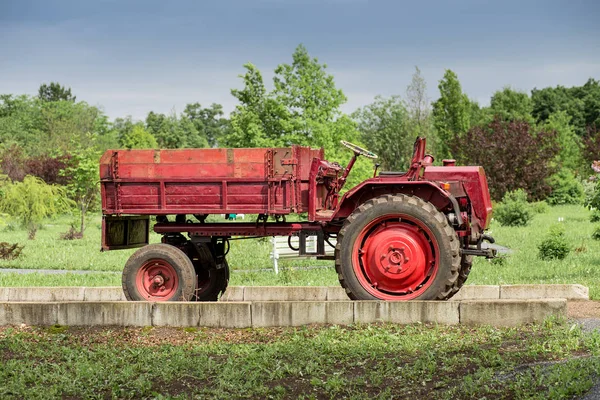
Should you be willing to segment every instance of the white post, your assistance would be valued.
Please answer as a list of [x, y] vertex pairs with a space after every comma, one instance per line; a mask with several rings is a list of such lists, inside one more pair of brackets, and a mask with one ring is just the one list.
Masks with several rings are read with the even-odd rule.
[[278, 274], [278, 261], [279, 255], [277, 251], [276, 241], [276, 237], [274, 236], [272, 237], [273, 251], [272, 250], [273, 265], [275, 274]]

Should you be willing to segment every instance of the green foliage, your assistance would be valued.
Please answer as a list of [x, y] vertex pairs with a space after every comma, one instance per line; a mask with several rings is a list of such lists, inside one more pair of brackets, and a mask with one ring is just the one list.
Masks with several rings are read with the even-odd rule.
[[209, 147], [218, 147], [219, 145], [229, 133], [231, 128], [229, 119], [224, 118], [224, 115], [222, 105], [213, 103], [209, 108], [203, 108], [199, 103], [187, 104], [182, 116], [192, 122], [199, 135], [206, 138]]
[[505, 87], [503, 90], [495, 92], [492, 96], [490, 104], [490, 111], [491, 115], [500, 117], [503, 121], [512, 121], [516, 120], [525, 121], [532, 123], [534, 122], [531, 115], [532, 109], [532, 102], [527, 93], [514, 90], [509, 87]]
[[373, 103], [358, 110], [351, 115], [357, 123], [358, 129], [361, 133], [363, 143], [372, 151], [378, 155], [382, 170], [393, 171], [405, 171], [409, 166], [412, 155], [412, 144], [415, 138], [411, 126], [405, 105], [398, 96], [383, 98], [378, 95]]
[[600, 126], [600, 81], [591, 78], [582, 86], [575, 86], [568, 88], [561, 86], [532, 90], [533, 111], [533, 115], [539, 123], [545, 121], [554, 113], [560, 111], [566, 112], [571, 118], [572, 124], [577, 135], [581, 137], [585, 135], [587, 128], [594, 125]]
[[449, 141], [457, 136], [461, 136], [468, 131], [470, 127], [471, 111], [472, 105], [466, 94], [463, 93], [460, 83], [456, 74], [450, 70], [446, 70], [443, 78], [439, 84], [440, 98], [433, 103], [433, 123], [440, 141], [438, 156], [445, 158], [449, 158], [451, 154], [448, 145]]
[[547, 213], [550, 209], [549, 204], [545, 201], [538, 201], [530, 204], [533, 211], [537, 214], [543, 214]]
[[171, 149], [182, 148], [201, 148], [208, 147], [208, 139], [198, 131], [194, 122], [184, 115], [178, 116], [174, 112], [169, 115], [159, 114], [150, 111], [146, 119], [146, 128], [151, 135], [155, 138], [160, 148], [167, 148]]
[[64, 170], [64, 174], [72, 177], [65, 188], [69, 198], [77, 204], [81, 215], [80, 235], [83, 236], [85, 225], [85, 214], [93, 203], [97, 198], [100, 192], [98, 162], [100, 155], [91, 147], [86, 149], [80, 149], [72, 153], [72, 159], [70, 165]]
[[543, 241], [538, 246], [539, 254], [539, 258], [546, 261], [555, 259], [562, 260], [570, 253], [571, 249], [565, 236], [565, 230], [563, 226], [559, 225], [554, 225], [550, 227], [549, 231]]
[[596, 209], [594, 210], [593, 210], [591, 215], [590, 218], [590, 222], [594, 223], [599, 222], [600, 222], [600, 210]]
[[497, 205], [494, 211], [494, 218], [498, 220], [503, 226], [526, 226], [533, 217], [533, 212], [531, 207], [527, 201], [527, 194], [522, 188], [514, 191], [505, 193], [501, 203]]
[[132, 129], [124, 134], [121, 139], [121, 143], [122, 147], [129, 149], [153, 149], [158, 148], [158, 144], [154, 136], [145, 129], [142, 124], [139, 123], [134, 125]]
[[61, 85], [57, 82], [52, 82], [49, 84], [42, 84], [38, 91], [38, 97], [41, 101], [48, 102], [66, 101], [75, 102], [76, 98], [71, 92], [71, 88], [67, 88]]
[[584, 188], [582, 184], [569, 169], [563, 168], [557, 173], [550, 177], [549, 181], [552, 191], [546, 199], [547, 202], [552, 205], [571, 204], [582, 204], [584, 200]]
[[576, 171], [581, 170], [584, 163], [582, 156], [582, 146], [581, 139], [576, 135], [574, 127], [571, 124], [571, 117], [564, 111], [560, 111], [552, 113], [542, 126], [545, 131], [553, 131], [557, 132], [557, 138], [560, 149], [557, 158], [557, 162], [564, 167]]
[[[274, 147], [289, 146], [293, 144], [324, 148], [328, 159], [344, 163], [348, 161], [352, 155], [349, 151], [341, 150], [340, 139], [359, 144], [359, 134], [353, 121], [341, 112], [340, 107], [346, 100], [342, 91], [336, 88], [332, 75], [328, 74], [324, 64], [320, 64], [316, 58], [311, 58], [304, 46], [298, 46], [292, 56], [292, 64], [280, 64], [275, 70], [273, 81], [274, 89], [270, 92], [266, 91], [261, 72], [252, 64], [245, 64], [246, 73], [240, 77], [244, 80], [244, 89], [232, 89], [232, 94], [240, 103], [231, 114], [231, 131], [223, 142], [230, 147]], [[365, 159], [359, 159], [348, 180], [347, 188], [371, 175], [373, 169]]]
[[595, 240], [600, 240], [600, 226], [597, 226], [594, 230], [592, 234], [592, 238]]
[[35, 232], [44, 218], [53, 217], [70, 209], [72, 203], [67, 200], [65, 190], [61, 187], [46, 184], [43, 180], [28, 175], [22, 182], [15, 182], [8, 184], [4, 191], [4, 195], [0, 200], [0, 210], [18, 219], [22, 225], [28, 229], [31, 236], [35, 236]]
[[585, 193], [585, 197], [584, 204], [588, 207], [596, 209], [600, 209], [600, 180], [596, 179], [596, 180], [592, 182], [588, 182], [584, 187]]

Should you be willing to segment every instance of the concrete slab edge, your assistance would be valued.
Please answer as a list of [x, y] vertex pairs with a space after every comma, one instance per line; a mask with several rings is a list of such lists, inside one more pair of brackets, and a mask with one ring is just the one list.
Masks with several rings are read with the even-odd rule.
[[47, 326], [56, 324], [70, 326], [154, 326], [240, 328], [281, 326], [286, 327], [313, 324], [324, 324], [347, 325], [357, 323], [395, 323], [399, 324], [430, 323], [449, 325], [463, 324], [480, 325], [509, 326], [541, 321], [550, 316], [566, 317], [566, 299], [508, 300], [497, 299], [448, 302], [422, 301], [394, 302], [366, 301], [305, 301], [209, 302], [184, 302], [162, 303], [138, 302], [0, 302], [0, 326], [25, 324]]
[[[569, 300], [589, 300], [589, 288], [578, 284], [543, 284], [541, 285], [466, 285], [449, 301], [476, 300], [565, 298]], [[221, 297], [220, 302], [261, 301], [349, 301], [344, 288], [337, 286], [230, 286]], [[28, 302], [57, 301], [126, 301], [121, 287], [0, 287], [0, 301]]]

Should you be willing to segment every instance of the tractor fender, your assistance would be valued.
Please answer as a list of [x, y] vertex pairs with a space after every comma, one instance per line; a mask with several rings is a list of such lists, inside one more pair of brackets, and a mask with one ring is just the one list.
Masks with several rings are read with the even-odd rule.
[[445, 213], [450, 212], [454, 212], [458, 219], [459, 225], [462, 225], [462, 219], [458, 203], [453, 195], [431, 182], [427, 181], [404, 181], [390, 182], [390, 178], [382, 179], [378, 177], [369, 179], [356, 186], [344, 194], [340, 199], [331, 219], [347, 218], [359, 205], [375, 197], [387, 194], [404, 194], [418, 197], [432, 204], [441, 212]]

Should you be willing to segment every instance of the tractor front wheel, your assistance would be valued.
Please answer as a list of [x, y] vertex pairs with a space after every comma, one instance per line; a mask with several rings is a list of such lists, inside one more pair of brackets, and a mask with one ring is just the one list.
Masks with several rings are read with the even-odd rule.
[[458, 238], [455, 232], [449, 225], [445, 216], [431, 204], [417, 197], [398, 194], [381, 196], [363, 203], [348, 217], [339, 233], [335, 254], [336, 268], [340, 282], [351, 299], [360, 300], [443, 300], [453, 296], [459, 283], [459, 273], [461, 261]]
[[122, 285], [126, 299], [134, 301], [190, 301], [194, 295], [196, 284], [196, 275], [192, 263], [183, 251], [173, 246], [166, 244], [149, 244], [138, 250], [130, 257], [125, 266], [122, 277]]

